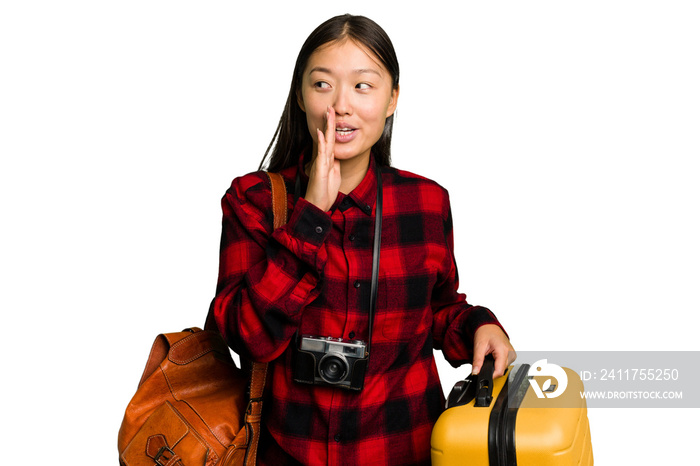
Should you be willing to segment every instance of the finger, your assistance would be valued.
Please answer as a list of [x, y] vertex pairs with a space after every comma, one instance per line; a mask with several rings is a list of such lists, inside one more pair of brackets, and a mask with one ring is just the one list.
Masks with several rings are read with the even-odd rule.
[[474, 351], [472, 363], [472, 374], [476, 375], [480, 372], [484, 359], [485, 355], [485, 351], [482, 346], [475, 346]]
[[517, 353], [511, 348], [511, 349], [508, 353], [508, 365], [512, 364], [517, 358]]
[[494, 378], [504, 375], [507, 364], [507, 354], [502, 351], [495, 351], [492, 353], [495, 361], [494, 366], [494, 375], [493, 373]]
[[330, 164], [332, 163], [334, 155], [333, 153], [334, 149], [335, 141], [335, 131], [336, 121], [335, 111], [332, 106], [328, 106], [326, 116], [326, 133], [325, 135], [327, 156]]
[[318, 167], [323, 166], [327, 159], [325, 155], [326, 145], [326, 141], [323, 132], [317, 128], [317, 140], [318, 152], [316, 158], [314, 162], [318, 164]]

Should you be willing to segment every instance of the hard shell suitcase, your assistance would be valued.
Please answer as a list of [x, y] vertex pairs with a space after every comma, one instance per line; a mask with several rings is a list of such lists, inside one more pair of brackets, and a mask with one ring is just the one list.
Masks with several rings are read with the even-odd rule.
[[593, 466], [592, 446], [585, 399], [579, 394], [584, 391], [581, 379], [575, 371], [555, 365], [557, 384], [552, 384], [552, 378], [537, 375], [542, 365], [551, 366], [545, 359], [532, 365], [524, 364], [509, 367], [504, 376], [493, 380], [493, 358], [487, 358], [479, 374], [458, 382], [448, 397], [445, 410], [434, 426], [431, 441], [432, 466], [472, 465], [479, 466]]

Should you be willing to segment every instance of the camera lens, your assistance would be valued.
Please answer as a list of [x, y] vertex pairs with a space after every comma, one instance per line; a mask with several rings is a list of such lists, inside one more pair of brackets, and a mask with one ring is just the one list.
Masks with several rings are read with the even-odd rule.
[[336, 384], [343, 381], [348, 374], [349, 368], [347, 361], [343, 356], [337, 353], [329, 353], [324, 356], [319, 363], [319, 369], [320, 377], [326, 382], [330, 384]]

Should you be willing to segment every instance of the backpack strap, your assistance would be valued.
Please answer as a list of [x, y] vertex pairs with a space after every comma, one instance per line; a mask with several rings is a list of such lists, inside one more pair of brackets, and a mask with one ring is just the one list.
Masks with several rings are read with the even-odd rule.
[[[272, 191], [272, 204], [274, 220], [274, 229], [280, 228], [286, 224], [288, 215], [286, 186], [283, 177], [278, 173], [267, 172], [268, 177], [270, 178]], [[262, 406], [262, 400], [265, 383], [267, 367], [267, 363], [261, 363], [253, 362], [250, 395], [251, 402], [255, 401], [259, 401]]]
[[[250, 442], [247, 450], [245, 464], [250, 466], [255, 465], [257, 453], [257, 448], [260, 435], [260, 425], [262, 412], [263, 396], [267, 373], [268, 363], [263, 363], [253, 362], [252, 367], [250, 389], [250, 398], [246, 413], [245, 420], [250, 436]], [[273, 229], [279, 228], [286, 224], [288, 215], [286, 186], [283, 177], [278, 173], [274, 173], [266, 172], [270, 179], [272, 194], [273, 224]]]

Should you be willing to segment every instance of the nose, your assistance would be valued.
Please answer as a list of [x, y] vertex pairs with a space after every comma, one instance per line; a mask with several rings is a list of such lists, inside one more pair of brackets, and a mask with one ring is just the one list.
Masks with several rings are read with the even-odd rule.
[[333, 107], [337, 115], [352, 115], [352, 91], [345, 86], [342, 86], [336, 91], [334, 100]]

